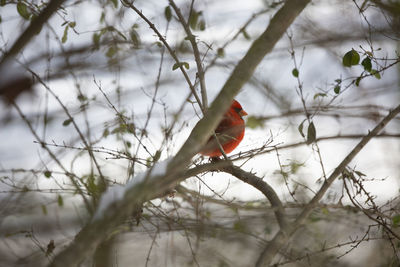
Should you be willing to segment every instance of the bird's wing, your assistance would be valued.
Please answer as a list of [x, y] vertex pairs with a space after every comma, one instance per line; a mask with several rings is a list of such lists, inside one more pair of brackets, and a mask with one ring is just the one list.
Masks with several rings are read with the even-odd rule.
[[229, 117], [224, 117], [216, 129], [215, 132], [221, 144], [228, 142], [240, 136], [244, 129], [244, 123], [242, 119], [240, 117], [240, 121], [237, 121]]
[[[241, 136], [244, 130], [244, 123], [238, 124], [232, 124], [231, 120], [225, 118], [221, 122], [216, 129], [215, 132], [219, 142], [222, 146], [230, 142], [238, 141], [237, 139]], [[211, 136], [208, 141], [204, 148], [205, 151], [216, 149], [218, 149], [218, 144], [214, 137], [215, 136]]]

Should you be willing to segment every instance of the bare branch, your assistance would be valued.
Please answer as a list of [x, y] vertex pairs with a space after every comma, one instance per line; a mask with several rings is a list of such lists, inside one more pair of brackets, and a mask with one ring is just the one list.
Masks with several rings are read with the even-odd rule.
[[172, 6], [176, 13], [178, 17], [180, 22], [184, 28], [190, 42], [192, 46], [196, 64], [197, 66], [197, 71], [200, 83], [201, 92], [202, 96], [202, 105], [205, 110], [207, 109], [208, 105], [207, 93], [205, 81], [205, 73], [203, 68], [199, 50], [196, 41], [195, 37], [192, 33], [188, 24], [185, 20], [179, 8], [178, 8], [173, 0], [169, 0], [170, 5]]
[[263, 179], [258, 177], [254, 174], [245, 171], [238, 167], [233, 165], [230, 165], [221, 169], [222, 170], [231, 174], [236, 177], [242, 181], [251, 185], [263, 193], [270, 202], [273, 209], [278, 222], [282, 230], [286, 228], [287, 220], [285, 214], [283, 205], [275, 191], [267, 182], [263, 181]]
[[182, 64], [178, 64], [182, 62], [180, 62], [174, 50], [170, 47], [168, 43], [155, 26], [144, 14], [131, 3], [127, 1], [123, 0], [121, 0], [122, 4], [130, 8], [136, 12], [149, 26], [156, 34], [159, 39], [164, 45], [167, 49], [171, 56], [179, 66], [179, 68], [184, 76], [185, 79], [189, 86], [192, 93], [195, 97], [203, 113], [205, 112], [204, 108], [200, 99], [196, 91], [194, 86], [190, 80], [190, 79]]
[[388, 114], [368, 135], [364, 136], [361, 140], [336, 168], [330, 176], [325, 181], [317, 193], [309, 203], [305, 207], [288, 229], [281, 229], [266, 247], [260, 255], [255, 266], [262, 266], [266, 264], [270, 264], [275, 255], [295, 232], [305, 221], [313, 210], [318, 204], [328, 189], [337, 178], [344, 170], [346, 167], [363, 148], [366, 144], [380, 132], [396, 115], [400, 113], [400, 104]]

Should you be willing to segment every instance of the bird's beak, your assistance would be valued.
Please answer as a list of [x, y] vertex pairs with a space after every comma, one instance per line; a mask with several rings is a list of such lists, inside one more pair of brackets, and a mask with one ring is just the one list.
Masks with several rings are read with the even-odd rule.
[[239, 115], [243, 117], [244, 116], [248, 115], [248, 113], [242, 109], [239, 113]]

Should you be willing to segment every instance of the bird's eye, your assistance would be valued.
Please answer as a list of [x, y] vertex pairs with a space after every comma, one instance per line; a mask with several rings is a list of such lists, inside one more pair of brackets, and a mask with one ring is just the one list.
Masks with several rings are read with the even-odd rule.
[[241, 108], [235, 107], [234, 109], [237, 113], [241, 113], [239, 112], [243, 109]]

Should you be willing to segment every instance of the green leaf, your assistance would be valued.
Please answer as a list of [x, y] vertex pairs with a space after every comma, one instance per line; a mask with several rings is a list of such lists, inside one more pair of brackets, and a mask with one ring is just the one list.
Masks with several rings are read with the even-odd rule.
[[316, 140], [316, 130], [313, 122], [311, 122], [308, 128], [307, 134], [307, 138], [306, 142], [308, 145], [312, 143]]
[[6, 0], [0, 0], [0, 6], [5, 6], [6, 4]]
[[253, 116], [249, 116], [246, 123], [246, 126], [252, 129], [260, 128], [264, 127], [264, 121], [266, 121], [262, 118], [257, 117]]
[[303, 162], [299, 162], [295, 160], [291, 160], [289, 166], [290, 164], [290, 173], [292, 174], [296, 174], [300, 168], [301, 167], [305, 166], [305, 163]]
[[298, 130], [302, 137], [304, 138], [305, 136], [303, 132], [303, 126], [305, 121], [304, 119], [298, 127]]
[[367, 7], [368, 9], [368, 5], [367, 5], [369, 1], [370, 0], [364, 0], [364, 1], [361, 6], [359, 10], [360, 10], [360, 13], [363, 13], [366, 9]]
[[64, 126], [68, 126], [72, 121], [72, 119], [68, 119], [64, 121], [62, 125]]
[[106, 53], [106, 55], [108, 58], [112, 58], [117, 52], [118, 50], [116, 46], [113, 46], [109, 47], [109, 48]]
[[311, 216], [310, 214], [309, 220], [312, 222], [317, 222], [321, 220], [320, 216], [319, 218], [318, 215], [314, 214], [312, 214]]
[[109, 31], [111, 31], [115, 28], [112, 26], [108, 26], [110, 27], [105, 27], [100, 30], [100, 35], [102, 35]]
[[400, 214], [398, 214], [392, 217], [392, 222], [394, 227], [398, 227], [400, 224]]
[[198, 27], [200, 31], [204, 31], [206, 29], [206, 25], [204, 20], [200, 20], [199, 24], [198, 22]]
[[82, 94], [78, 94], [77, 97], [77, 99], [81, 102], [83, 102], [87, 100], [87, 97], [86, 96]]
[[180, 63], [175, 63], [172, 68], [172, 70], [175, 70], [181, 67], [182, 66], [183, 66], [187, 69], [189, 69], [189, 63], [185, 62], [178, 62]]
[[353, 49], [352, 49], [343, 56], [343, 58], [342, 62], [345, 67], [350, 67], [359, 63], [360, 59], [360, 55]]
[[239, 220], [235, 222], [233, 226], [233, 229], [239, 232], [246, 232], [246, 228], [247, 228], [245, 223]]
[[164, 13], [165, 17], [168, 22], [171, 21], [172, 17], [172, 14], [170, 6], [166, 6], [168, 7], [165, 7]]
[[47, 170], [47, 171], [44, 172], [44, 176], [47, 178], [50, 178], [52, 174], [52, 172]]
[[30, 11], [29, 13], [27, 6], [22, 2], [20, 0], [17, 4], [17, 10], [21, 17], [22, 17], [26, 20], [30, 20], [29, 19], [31, 15]]
[[106, 136], [107, 138], [110, 133], [108, 128], [105, 128], [103, 132], [103, 135], [102, 136], [106, 138]]
[[246, 32], [248, 31], [242, 30], [242, 33], [244, 37], [246, 40], [250, 40], [251, 38], [249, 34]]
[[375, 78], [380, 79], [381, 79], [381, 75], [380, 74], [377, 70], [373, 69], [369, 72], [373, 75], [374, 75]]
[[341, 93], [340, 92], [340, 88], [341, 89], [340, 85], [336, 85], [334, 88], [334, 92], [337, 94]]
[[297, 68], [295, 68], [292, 70], [292, 74], [294, 77], [298, 77], [299, 76], [299, 72]]
[[133, 123], [128, 123], [126, 126], [126, 128], [127, 132], [132, 133], [134, 134], [135, 132], [135, 124]]
[[313, 98], [314, 100], [319, 97], [325, 97], [328, 95], [325, 93], [316, 93]]
[[151, 157], [147, 157], [146, 160], [146, 167], [150, 168], [151, 167], [152, 159]]
[[225, 55], [224, 49], [223, 48], [219, 48], [218, 47], [217, 52], [218, 57], [224, 57]]
[[329, 215], [329, 211], [326, 207], [322, 207], [321, 210], [324, 215]]
[[116, 8], [118, 7], [118, 0], [110, 0], [113, 4], [115, 9]]
[[367, 58], [364, 58], [362, 62], [361, 61], [361, 65], [365, 68], [364, 69], [369, 72], [372, 70], [372, 66], [371, 59], [369, 57], [365, 57]]
[[100, 23], [103, 23], [105, 20], [105, 14], [106, 13], [102, 12], [100, 18]]
[[89, 193], [94, 196], [98, 194], [99, 192], [99, 187], [96, 183], [96, 180], [93, 174], [87, 176], [87, 183], [86, 183]]
[[137, 32], [133, 26], [130, 31], [130, 37], [134, 47], [137, 48], [140, 46], [140, 38]]
[[95, 47], [98, 48], [100, 43], [100, 39], [101, 35], [96, 33], [94, 33], [92, 37], [93, 41]]
[[180, 63], [175, 63], [172, 68], [172, 70], [176, 70], [177, 69], [181, 66]]
[[64, 204], [63, 199], [61, 195], [58, 195], [57, 202], [58, 202], [58, 206], [62, 207]]
[[46, 215], [47, 215], [48, 211], [47, 213], [47, 209], [45, 205], [41, 205], [42, 211], [43, 214]]
[[361, 79], [361, 77], [358, 77], [355, 82], [355, 85], [358, 86], [359, 86]]
[[196, 30], [196, 28], [199, 16], [201, 15], [201, 12], [196, 12], [198, 11], [193, 10], [190, 16], [189, 21], [190, 28], [193, 28], [191, 29]]
[[67, 25], [64, 30], [64, 31], [61, 41], [63, 42], [61, 43], [66, 43], [67, 39], [68, 32], [69, 26]]
[[156, 162], [160, 159], [161, 155], [161, 151], [159, 150], [158, 149], [153, 157], [153, 161]]

